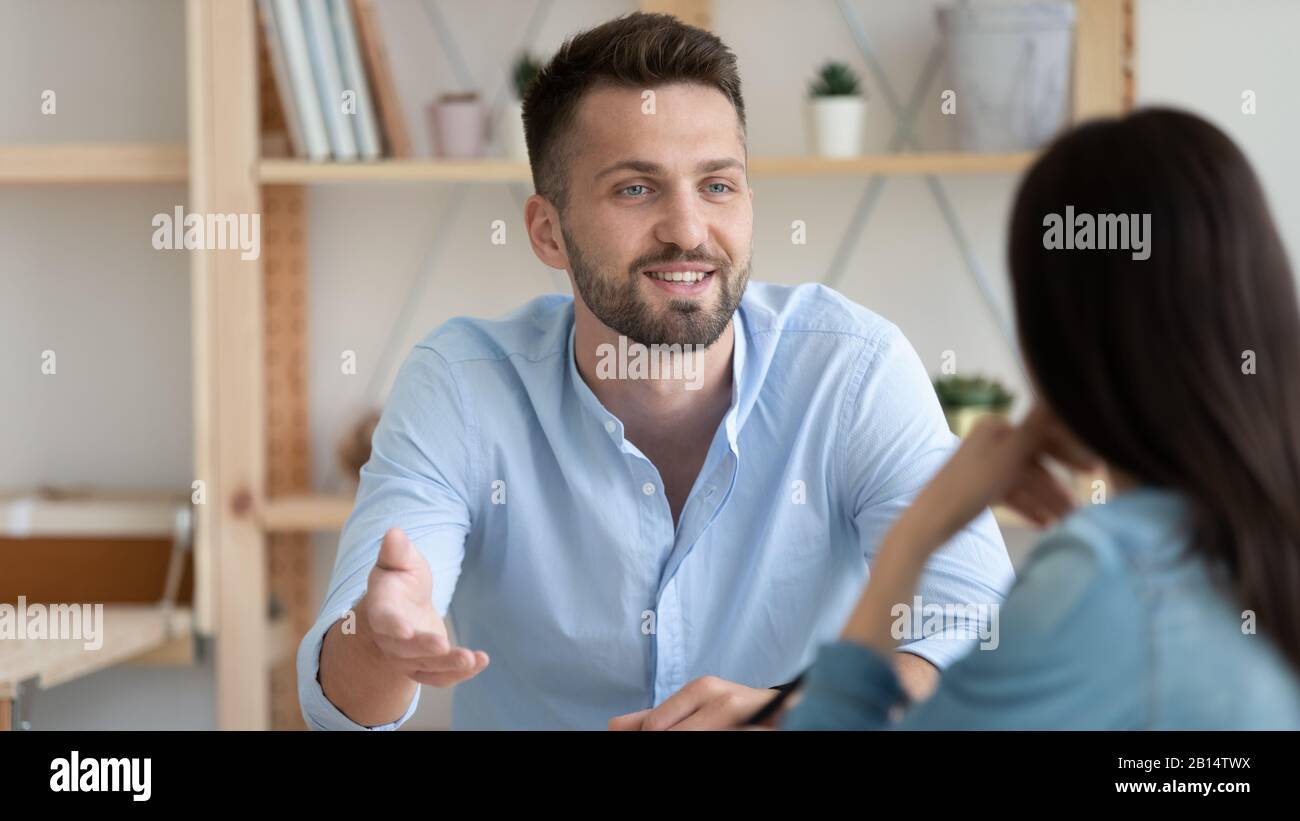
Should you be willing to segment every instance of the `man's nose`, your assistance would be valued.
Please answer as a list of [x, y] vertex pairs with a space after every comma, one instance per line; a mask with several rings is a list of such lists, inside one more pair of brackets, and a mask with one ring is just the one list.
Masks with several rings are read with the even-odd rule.
[[656, 240], [675, 245], [684, 251], [691, 251], [704, 244], [708, 236], [708, 230], [700, 210], [700, 204], [693, 191], [677, 192], [666, 201], [666, 209], [656, 228]]

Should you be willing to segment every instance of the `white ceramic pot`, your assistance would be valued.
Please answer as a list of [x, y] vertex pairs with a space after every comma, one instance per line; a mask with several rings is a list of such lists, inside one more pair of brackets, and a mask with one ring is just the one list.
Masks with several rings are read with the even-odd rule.
[[453, 159], [481, 158], [485, 141], [485, 121], [483, 104], [476, 98], [470, 99], [455, 98], [438, 101], [429, 105], [427, 111], [437, 156]]
[[862, 96], [836, 96], [814, 97], [808, 101], [808, 120], [811, 133], [810, 138], [814, 153], [819, 156], [836, 158], [853, 157], [861, 155], [865, 126], [866, 100]]
[[959, 148], [964, 151], [1016, 151], [1037, 148], [1049, 141], [1068, 120], [1075, 6], [1061, 0], [1018, 0], [998, 3], [956, 3], [938, 9], [938, 19], [950, 77], [948, 86], [956, 92], [956, 123]]

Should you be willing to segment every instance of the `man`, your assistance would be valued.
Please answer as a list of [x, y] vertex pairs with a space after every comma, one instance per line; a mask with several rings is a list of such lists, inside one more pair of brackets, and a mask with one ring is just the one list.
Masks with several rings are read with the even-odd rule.
[[[569, 273], [576, 297], [540, 297], [502, 321], [452, 320], [422, 340], [404, 363], [373, 439], [321, 616], [299, 647], [299, 689], [305, 717], [313, 728], [393, 728], [415, 711], [419, 683], [456, 688], [452, 727], [661, 729], [734, 727], [809, 663], [819, 643], [834, 639], [864, 585], [875, 544], [955, 446], [924, 369], [902, 334], [887, 322], [823, 287], [749, 285], [753, 195], [747, 183], [744, 109], [734, 55], [715, 36], [662, 15], [632, 14], [578, 35], [563, 46], [526, 95], [524, 115], [535, 190], [524, 208], [528, 237], [539, 260]], [[919, 593], [927, 603], [997, 605], [1011, 580], [1010, 563], [991, 515], [986, 512], [931, 560]], [[942, 667], [970, 648], [971, 641], [931, 637], [903, 644], [896, 666], [911, 693], [925, 695]], [[670, 354], [656, 373], [631, 360], [651, 351]], [[462, 646], [451, 645], [443, 619], [450, 613]]]

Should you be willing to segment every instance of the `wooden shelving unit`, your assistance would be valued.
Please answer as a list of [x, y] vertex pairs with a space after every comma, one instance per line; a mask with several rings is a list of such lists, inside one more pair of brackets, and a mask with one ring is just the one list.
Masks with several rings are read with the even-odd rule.
[[188, 151], [184, 144], [152, 144], [122, 143], [118, 144], [61, 144], [0, 146], [0, 185], [89, 185], [112, 184], [179, 184], [188, 181]]
[[[413, 182], [523, 183], [530, 179], [526, 165], [502, 160], [463, 162], [424, 160], [316, 164], [260, 157], [257, 19], [254, 0], [186, 0], [186, 49], [189, 115], [189, 145], [143, 144], [0, 146], [0, 185], [189, 184], [189, 211], [203, 213], [263, 213], [263, 257], [249, 261], [226, 251], [191, 251], [196, 477], [206, 482], [207, 502], [196, 507], [194, 610], [161, 612], [113, 608], [114, 649], [80, 661], [72, 649], [0, 647], [0, 703], [17, 671], [52, 684], [155, 647], [166, 636], [193, 630], [216, 639], [217, 722], [223, 730], [286, 726], [284, 716], [296, 711], [296, 693], [285, 683], [283, 662], [315, 613], [305, 594], [306, 531], [340, 529], [353, 500], [311, 493], [307, 481], [305, 381], [305, 234], [309, 228], [302, 186], [318, 184]], [[1132, 101], [1132, 0], [1077, 0], [1074, 118], [1122, 112]], [[886, 175], [1018, 174], [1034, 160], [1033, 152], [1009, 154], [905, 153], [830, 160], [808, 157], [755, 157], [750, 162], [753, 176], [789, 179]], [[644, 10], [667, 11], [704, 28], [712, 26], [711, 0], [641, 0]], [[272, 593], [284, 609], [279, 620], [267, 616]], [[91, 516], [78, 526], [87, 532], [109, 522]], [[0, 728], [9, 713], [0, 708]]]

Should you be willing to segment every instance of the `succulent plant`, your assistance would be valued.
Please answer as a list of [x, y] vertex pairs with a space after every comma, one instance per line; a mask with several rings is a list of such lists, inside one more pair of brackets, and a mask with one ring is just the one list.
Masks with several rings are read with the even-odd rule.
[[517, 99], [522, 100], [531, 84], [535, 81], [543, 67], [542, 63], [525, 51], [516, 60], [512, 69], [512, 80]]
[[946, 409], [970, 407], [1004, 411], [1010, 407], [1014, 397], [1005, 387], [996, 381], [982, 376], [967, 377], [951, 376], [937, 379], [933, 383], [941, 405]]
[[850, 66], [844, 63], [829, 61], [822, 66], [810, 86], [809, 92], [812, 97], [843, 96], [855, 96], [861, 94], [861, 84], [857, 75]]

